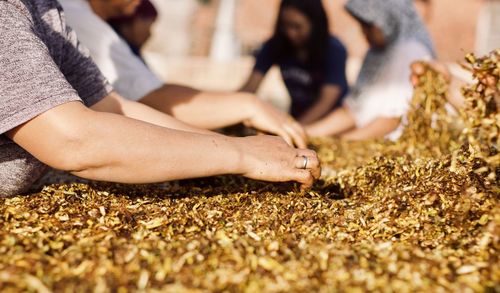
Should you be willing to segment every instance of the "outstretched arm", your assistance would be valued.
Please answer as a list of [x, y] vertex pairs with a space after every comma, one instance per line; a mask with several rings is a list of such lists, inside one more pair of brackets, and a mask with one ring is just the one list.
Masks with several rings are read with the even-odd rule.
[[183, 122], [141, 103], [136, 102], [125, 99], [115, 92], [113, 92], [91, 108], [94, 110], [100, 112], [105, 112], [123, 115], [124, 116], [153, 124], [159, 126], [172, 129], [201, 134], [212, 135], [217, 135], [216, 133], [203, 129], [197, 128]]
[[350, 112], [346, 107], [341, 107], [328, 115], [324, 118], [306, 127], [306, 130], [309, 136], [313, 137], [332, 136], [339, 136], [342, 134], [355, 128], [355, 122], [354, 118]]
[[196, 127], [207, 129], [216, 129], [242, 123], [261, 131], [280, 136], [291, 145], [295, 145], [301, 148], [307, 148], [307, 139], [302, 126], [287, 114], [278, 110], [271, 105], [265, 102], [260, 100], [252, 94], [244, 93], [226, 93], [204, 92], [188, 87], [176, 85], [166, 85], [151, 93], [142, 99], [141, 102], [162, 112], [167, 113], [180, 120]]
[[329, 113], [333, 107], [339, 99], [342, 93], [340, 86], [330, 85], [325, 85], [321, 90], [319, 99], [299, 120], [303, 125], [307, 125], [315, 122], [319, 120]]
[[[70, 102], [52, 109], [7, 133], [11, 139], [41, 161], [54, 168], [69, 171], [78, 176], [88, 179], [123, 183], [153, 183], [171, 180], [210, 176], [224, 174], [239, 174], [255, 179], [277, 182], [296, 181], [302, 183], [305, 188], [311, 186], [314, 178], [319, 176], [319, 165], [315, 152], [297, 150], [286, 145], [281, 139], [266, 137], [234, 138], [197, 134], [169, 129], [114, 114], [97, 112], [89, 109], [79, 102]], [[301, 155], [307, 155], [310, 159], [309, 170], [299, 169]]]
[[263, 74], [258, 71], [253, 71], [246, 82], [240, 90], [242, 92], [252, 93], [256, 93], [260, 86], [264, 78], [264, 74]]
[[366, 140], [371, 139], [382, 138], [394, 131], [400, 124], [401, 119], [397, 118], [387, 118], [381, 117], [376, 119], [364, 127], [355, 129], [348, 132], [339, 136], [343, 139], [353, 141]]

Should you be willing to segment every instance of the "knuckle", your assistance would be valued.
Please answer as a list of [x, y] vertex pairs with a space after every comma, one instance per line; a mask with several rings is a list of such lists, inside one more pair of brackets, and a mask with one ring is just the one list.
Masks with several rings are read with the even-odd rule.
[[315, 159], [312, 159], [311, 162], [311, 167], [316, 168], [317, 168], [321, 165], [320, 164], [319, 160]]
[[306, 154], [312, 158], [314, 160], [318, 160], [318, 157], [316, 152], [312, 150], [306, 150]]

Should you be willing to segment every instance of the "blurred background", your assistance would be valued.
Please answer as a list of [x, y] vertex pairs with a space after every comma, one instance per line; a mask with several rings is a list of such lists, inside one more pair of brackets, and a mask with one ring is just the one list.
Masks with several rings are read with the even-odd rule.
[[[253, 54], [273, 32], [280, 0], [152, 0], [161, 14], [154, 26], [153, 35], [143, 51], [147, 62], [156, 73], [168, 82], [174, 82], [209, 90], [236, 90], [241, 86], [248, 76], [253, 66]], [[420, 12], [430, 31], [438, 50], [439, 59], [451, 63], [463, 60], [464, 55], [469, 52], [484, 54], [493, 49], [500, 47], [500, 0], [415, 0]], [[358, 24], [343, 10], [344, 0], [325, 0], [324, 4], [328, 11], [331, 31], [343, 41], [349, 51], [348, 74], [351, 83], [353, 83], [367, 46]], [[279, 75], [279, 71], [275, 68], [267, 75], [266, 80], [259, 92], [259, 96], [274, 103], [284, 109], [288, 108], [288, 94]]]

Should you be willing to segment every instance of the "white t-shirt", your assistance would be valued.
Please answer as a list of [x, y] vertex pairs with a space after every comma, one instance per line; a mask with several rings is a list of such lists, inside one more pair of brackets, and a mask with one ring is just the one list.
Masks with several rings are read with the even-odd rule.
[[[401, 117], [404, 119], [410, 107], [410, 103], [413, 95], [413, 87], [410, 80], [412, 63], [419, 60], [428, 61], [432, 59], [432, 53], [425, 46], [418, 42], [414, 41], [409, 41], [398, 44], [389, 62], [384, 67], [373, 84], [362, 90], [362, 94], [357, 99], [346, 97], [345, 104], [355, 118], [356, 126], [359, 128], [366, 126], [378, 118], [397, 118]], [[401, 128], [388, 135], [387, 139], [397, 139], [401, 133]]]
[[161, 87], [164, 83], [136, 56], [132, 52], [129, 47], [104, 20], [94, 13], [88, 1], [84, 0], [58, 0], [63, 7], [68, 25], [75, 30], [81, 43], [89, 49], [92, 58], [103, 74], [109, 81], [117, 92], [126, 98], [138, 101], [153, 91]]

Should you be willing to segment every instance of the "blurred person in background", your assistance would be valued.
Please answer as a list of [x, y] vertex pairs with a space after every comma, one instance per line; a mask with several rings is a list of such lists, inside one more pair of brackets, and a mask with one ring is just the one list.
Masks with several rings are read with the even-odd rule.
[[112, 26], [116, 33], [124, 39], [133, 53], [138, 57], [142, 59], [141, 50], [151, 36], [152, 27], [158, 16], [158, 12], [154, 5], [148, 0], [142, 0], [133, 14], [129, 15], [125, 15], [108, 20], [108, 23]]
[[291, 115], [303, 124], [309, 124], [317, 121], [341, 106], [348, 91], [348, 85], [346, 74], [347, 51], [339, 39], [330, 34], [327, 15], [321, 0], [282, 0], [280, 7], [274, 34], [262, 47], [256, 56], [256, 63], [252, 73], [241, 91], [256, 93], [266, 74], [274, 64], [280, 67], [282, 77], [291, 97]]
[[346, 5], [346, 9], [359, 23], [370, 47], [365, 57], [356, 83], [342, 107], [318, 122], [306, 127], [308, 134], [312, 136], [337, 136], [350, 140], [360, 140], [387, 137], [395, 140], [400, 134], [399, 127], [402, 119], [409, 109], [413, 89], [410, 79], [412, 63], [417, 60], [430, 60], [435, 57], [434, 48], [432, 41], [414, 5], [414, 0], [349, 0]]
[[[481, 3], [481, 10], [478, 18], [476, 38], [476, 56], [481, 56], [487, 54], [492, 51], [500, 49], [500, 30], [495, 20], [500, 16], [500, 0], [488, 0]], [[474, 82], [473, 77], [469, 74], [460, 74], [447, 62], [434, 60], [428, 64], [435, 70], [441, 73], [450, 83], [448, 101], [455, 109], [460, 110], [465, 106], [465, 101], [461, 91], [463, 87]], [[425, 72], [425, 67], [421, 62], [416, 62], [412, 67], [412, 83], [417, 86], [420, 78]], [[432, 5], [430, 0], [415, 0], [418, 2], [423, 2], [429, 6]], [[495, 83], [496, 81], [486, 80], [485, 84]], [[500, 101], [497, 94], [497, 105], [500, 109]]]
[[230, 93], [204, 92], [188, 87], [163, 82], [135, 55], [127, 44], [113, 29], [106, 21], [118, 17], [134, 15], [142, 0], [59, 0], [63, 7], [68, 25], [75, 30], [80, 40], [90, 51], [90, 55], [104, 75], [110, 82], [121, 96], [142, 103], [198, 128], [209, 129], [218, 129], [242, 123], [249, 127], [254, 128], [263, 132], [280, 136], [291, 145], [295, 145], [301, 148], [307, 148], [307, 136], [302, 126], [289, 115], [278, 110], [270, 104], [260, 100], [255, 95], [246, 93]]

